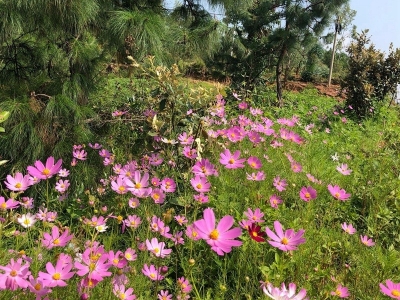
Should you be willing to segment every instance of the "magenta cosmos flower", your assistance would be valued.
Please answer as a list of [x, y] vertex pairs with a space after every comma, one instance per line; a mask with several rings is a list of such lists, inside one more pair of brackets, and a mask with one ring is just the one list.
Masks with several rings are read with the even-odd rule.
[[254, 169], [260, 169], [262, 167], [262, 163], [261, 163], [260, 159], [259, 159], [256, 157], [252, 156], [248, 158], [247, 162], [250, 167]]
[[336, 290], [331, 292], [331, 295], [336, 296], [340, 298], [348, 298], [350, 295], [349, 291], [348, 293], [348, 288], [344, 287], [343, 286], [339, 284], [336, 289]]
[[317, 193], [315, 189], [314, 189], [310, 186], [306, 187], [303, 187], [300, 191], [300, 198], [305, 201], [308, 202], [311, 200], [316, 199], [317, 195]]
[[365, 245], [369, 247], [374, 246], [375, 244], [375, 243], [372, 239], [367, 236], [362, 236], [360, 235], [361, 242]]
[[229, 149], [225, 149], [225, 151], [221, 153], [220, 154], [220, 158], [219, 162], [225, 166], [226, 168], [231, 169], [243, 168], [244, 166], [244, 164], [243, 163], [247, 160], [245, 159], [239, 159], [240, 155], [240, 151], [238, 150], [235, 151], [234, 154], [231, 153]]
[[238, 227], [231, 229], [234, 222], [233, 217], [228, 215], [223, 217], [220, 221], [218, 225], [216, 225], [214, 211], [210, 208], [206, 208], [203, 213], [203, 219], [198, 220], [193, 223], [200, 237], [206, 241], [211, 247], [211, 249], [221, 256], [232, 251], [232, 247], [237, 247], [242, 245], [242, 241], [233, 240], [241, 235], [241, 229]]
[[48, 249], [52, 249], [54, 247], [63, 247], [73, 238], [73, 234], [69, 235], [69, 232], [67, 228], [61, 235], [57, 226], [53, 226], [52, 228], [52, 232], [51, 234], [47, 233], [47, 232], [43, 234], [43, 238], [41, 241], [43, 246]]
[[29, 175], [25, 175], [25, 177], [22, 173], [18, 172], [17, 172], [14, 177], [10, 175], [7, 175], [7, 181], [4, 182], [6, 186], [9, 190], [18, 192], [21, 191], [25, 191], [31, 184], [32, 186], [32, 182]]
[[206, 193], [204, 192], [209, 192], [211, 187], [211, 184], [208, 182], [206, 177], [202, 177], [198, 175], [196, 176], [190, 180], [192, 186], [197, 192], [201, 192]]
[[305, 231], [302, 229], [296, 233], [293, 229], [289, 229], [284, 232], [283, 231], [281, 223], [279, 221], [275, 221], [274, 226], [276, 234], [267, 227], [266, 230], [268, 237], [274, 241], [268, 241], [271, 245], [283, 251], [287, 251], [296, 250], [298, 245], [305, 243], [305, 239], [303, 237]]
[[278, 176], [274, 178], [273, 184], [277, 190], [281, 192], [286, 189], [287, 184], [288, 185], [285, 179], [283, 179], [281, 180], [279, 176]]
[[50, 156], [46, 161], [45, 165], [40, 161], [39, 160], [34, 163], [34, 166], [28, 166], [27, 168], [28, 172], [30, 175], [39, 179], [47, 179], [58, 173], [61, 169], [62, 159], [59, 159], [55, 164], [54, 161], [54, 157]]
[[23, 266], [23, 262], [22, 257], [15, 262], [13, 258], [12, 258], [9, 264], [5, 266], [0, 266], [0, 270], [4, 271], [6, 273], [0, 273], [0, 290], [4, 289], [15, 290], [18, 288], [27, 288], [29, 284], [27, 280], [31, 273], [29, 270], [29, 264], [27, 261]]
[[390, 280], [386, 280], [386, 286], [382, 283], [379, 284], [382, 293], [392, 298], [396, 299], [400, 299], [400, 283], [395, 283]]
[[328, 185], [328, 189], [332, 196], [337, 199], [343, 201], [345, 201], [349, 199], [351, 195], [351, 194], [346, 193], [346, 191], [345, 190], [340, 188], [338, 185], [332, 186], [333, 185]]
[[72, 261], [65, 260], [63, 259], [59, 259], [54, 267], [51, 262], [46, 263], [46, 267], [47, 273], [39, 271], [39, 277], [47, 287], [54, 287], [59, 286], [63, 287], [68, 285], [64, 280], [69, 280], [76, 272], [70, 272], [73, 266]]

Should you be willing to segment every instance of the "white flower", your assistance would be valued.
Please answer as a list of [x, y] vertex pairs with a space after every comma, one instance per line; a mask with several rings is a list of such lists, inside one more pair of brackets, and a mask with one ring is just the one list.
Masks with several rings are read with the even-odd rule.
[[105, 232], [108, 227], [109, 226], [103, 225], [99, 225], [94, 228], [99, 232]]
[[35, 215], [31, 215], [30, 213], [22, 215], [21, 216], [20, 218], [17, 218], [18, 223], [25, 228], [31, 227], [36, 221]]
[[338, 161], [339, 159], [339, 157], [337, 153], [335, 153], [335, 154], [331, 156], [332, 160], [334, 161]]

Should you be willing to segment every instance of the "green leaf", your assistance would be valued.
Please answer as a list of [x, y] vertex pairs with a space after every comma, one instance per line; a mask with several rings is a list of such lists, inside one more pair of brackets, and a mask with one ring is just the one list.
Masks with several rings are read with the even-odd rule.
[[10, 112], [6, 111], [2, 111], [4, 112], [0, 112], [0, 123], [4, 122], [5, 121], [9, 118], [10, 114]]

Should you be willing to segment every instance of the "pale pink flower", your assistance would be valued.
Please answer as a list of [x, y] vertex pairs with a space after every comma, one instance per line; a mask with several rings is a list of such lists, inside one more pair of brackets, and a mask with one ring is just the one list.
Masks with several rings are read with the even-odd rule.
[[152, 191], [150, 195], [151, 197], [154, 201], [154, 203], [159, 204], [163, 204], [166, 197], [166, 195], [162, 189], [156, 188], [154, 189], [152, 189]]
[[154, 265], [150, 265], [150, 267], [146, 264], [145, 264], [142, 270], [142, 273], [149, 278], [154, 281], [160, 281], [165, 278], [161, 274], [161, 268], [156, 269]]
[[280, 197], [276, 195], [272, 195], [269, 199], [271, 207], [277, 209], [279, 204], [281, 204], [283, 201]]
[[196, 176], [190, 180], [190, 182], [195, 191], [202, 193], [210, 191], [211, 185], [207, 180], [207, 178], [205, 177], [201, 177], [198, 175]]
[[291, 168], [293, 172], [298, 173], [302, 171], [302, 165], [298, 162], [293, 161], [291, 164]]
[[202, 176], [206, 176], [213, 175], [218, 176], [218, 173], [215, 167], [208, 159], [202, 158], [201, 160], [196, 162], [194, 166], [192, 167], [192, 171], [194, 174], [195, 175]]
[[79, 160], [83, 160], [82, 161], [86, 160], [87, 156], [87, 152], [84, 150], [74, 150], [73, 153], [73, 157]]
[[19, 207], [20, 203], [11, 198], [6, 201], [5, 198], [0, 196], [0, 210], [6, 210], [13, 209]]
[[181, 145], [191, 145], [193, 143], [194, 139], [194, 137], [190, 135], [189, 135], [185, 132], [181, 133], [178, 137], [178, 139]]
[[345, 175], [350, 175], [352, 171], [351, 169], [348, 169], [348, 165], [346, 164], [342, 164], [339, 166], [337, 166], [336, 170], [342, 174]]
[[333, 185], [328, 185], [328, 189], [332, 196], [337, 199], [343, 201], [345, 201], [349, 199], [351, 195], [351, 194], [346, 193], [346, 191], [345, 190], [340, 188], [338, 185], [332, 186]]
[[99, 282], [103, 280], [104, 278], [112, 275], [112, 273], [108, 271], [112, 264], [108, 262], [109, 254], [102, 252], [105, 250], [97, 251], [97, 254], [92, 247], [85, 250], [82, 256], [80, 261], [75, 261], [74, 266], [77, 270], [77, 275], [82, 277], [88, 274], [88, 279], [95, 280]]
[[160, 257], [163, 258], [169, 255], [172, 251], [172, 249], [165, 249], [165, 243], [163, 242], [158, 242], [157, 238], [152, 238], [152, 240], [150, 242], [147, 238], [146, 241], [147, 250], [153, 253], [156, 257]]
[[124, 255], [125, 259], [128, 261], [134, 261], [138, 258], [137, 257], [135, 250], [134, 250], [130, 248], [129, 248], [125, 250]]
[[22, 173], [18, 172], [14, 175], [14, 177], [10, 175], [7, 175], [6, 179], [8, 180], [4, 182], [4, 183], [9, 190], [17, 192], [24, 191], [29, 188], [29, 186], [33, 184], [32, 180], [31, 180], [29, 175], [23, 175]]
[[348, 224], [345, 222], [342, 224], [341, 225], [342, 229], [347, 233], [351, 235], [355, 233], [356, 231], [356, 230], [353, 226], [352, 224]]
[[257, 181], [261, 181], [265, 180], [265, 175], [263, 171], [257, 171], [259, 172], [255, 173], [254, 172], [251, 174], [246, 173], [246, 177], [248, 180]]
[[160, 188], [164, 191], [168, 193], [172, 193], [175, 192], [176, 188], [176, 184], [174, 180], [171, 178], [165, 178], [161, 181], [160, 186]]
[[274, 178], [273, 184], [278, 191], [284, 191], [286, 189], [287, 183], [285, 179], [283, 179], [281, 180], [279, 176], [278, 176]]
[[111, 181], [111, 187], [116, 193], [120, 194], [124, 194], [128, 192], [128, 187], [125, 180], [125, 177], [119, 176], [116, 179]]
[[56, 185], [55, 189], [60, 193], [62, 194], [66, 192], [70, 185], [70, 184], [69, 180], [62, 180], [60, 179], [56, 184]]
[[143, 178], [139, 171], [137, 169], [134, 174], [133, 182], [128, 178], [125, 179], [125, 183], [127, 187], [127, 189], [132, 192], [131, 193], [137, 197], [142, 198], [149, 196], [152, 190], [151, 186], [150, 188], [148, 187], [149, 183], [149, 175], [146, 171], [143, 175]]
[[265, 221], [262, 218], [264, 215], [265, 214], [261, 212], [260, 208], [256, 208], [254, 211], [254, 213], [249, 207], [246, 213], [245, 211], [244, 214], [248, 219], [250, 221], [253, 223], [261, 223]]
[[124, 220], [124, 223], [126, 227], [137, 228], [138, 228], [141, 223], [141, 218], [135, 215], [129, 215], [128, 214], [127, 219]]
[[133, 288], [129, 288], [127, 289], [126, 290], [125, 285], [120, 285], [116, 284], [115, 286], [114, 284], [113, 292], [115, 296], [119, 299], [124, 300], [133, 300], [137, 299], [135, 294], [134, 296], [133, 292], [134, 292]]
[[348, 298], [350, 295], [349, 291], [348, 293], [348, 288], [344, 287], [343, 286], [339, 284], [336, 289], [336, 290], [331, 292], [330, 294], [334, 296], [336, 296], [340, 298]]
[[288, 290], [286, 287], [284, 283], [283, 282], [281, 288], [275, 287], [270, 283], [265, 284], [267, 285], [263, 284], [263, 292], [269, 297], [276, 300], [301, 300], [306, 299], [306, 293], [307, 293], [305, 289], [301, 289], [299, 293], [296, 296], [296, 286], [294, 283], [290, 283]]
[[372, 239], [365, 235], [365, 236], [360, 235], [361, 242], [365, 245], [369, 247], [374, 246], [375, 244], [375, 243]]

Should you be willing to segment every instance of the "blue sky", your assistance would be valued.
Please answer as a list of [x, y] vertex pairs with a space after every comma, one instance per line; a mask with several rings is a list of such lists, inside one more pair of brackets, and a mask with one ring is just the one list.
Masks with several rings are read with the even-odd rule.
[[352, 24], [357, 26], [357, 31], [359, 32], [365, 29], [369, 29], [368, 35], [371, 37], [371, 42], [375, 44], [376, 48], [381, 50], [387, 53], [391, 42], [393, 42], [394, 48], [400, 48], [400, 0], [350, 0], [350, 6], [352, 9], [358, 11]]
[[[353, 24], [357, 27], [357, 31], [360, 32], [365, 29], [369, 29], [368, 36], [370, 36], [372, 42], [377, 48], [386, 53], [388, 53], [390, 43], [393, 42], [394, 48], [400, 48], [400, 0], [350, 0], [350, 8], [357, 11]], [[168, 8], [172, 8], [176, 2], [175, 0], [165, 0], [166, 5]], [[208, 1], [203, 1], [201, 2], [205, 3]]]

